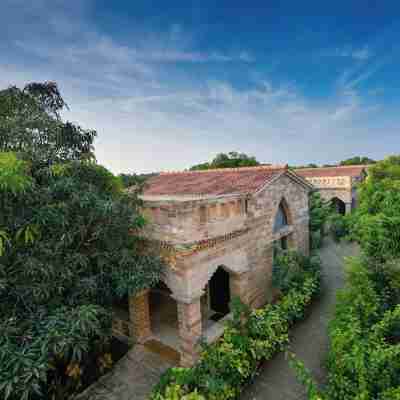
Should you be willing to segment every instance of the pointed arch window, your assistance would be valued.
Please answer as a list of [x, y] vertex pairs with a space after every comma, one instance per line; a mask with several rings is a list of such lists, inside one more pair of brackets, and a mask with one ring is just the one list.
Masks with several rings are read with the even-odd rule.
[[274, 227], [274, 232], [277, 232], [288, 225], [288, 219], [286, 211], [284, 206], [281, 201], [275, 218]]

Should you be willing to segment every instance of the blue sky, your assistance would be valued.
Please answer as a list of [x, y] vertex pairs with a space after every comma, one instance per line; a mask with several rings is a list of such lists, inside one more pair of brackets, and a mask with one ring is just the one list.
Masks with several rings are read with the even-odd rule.
[[311, 162], [324, 163], [334, 162], [355, 155], [365, 155], [376, 158], [400, 151], [400, 40], [400, 5], [394, 1], [340, 0], [335, 2], [307, 1], [180, 1], [32, 0], [2, 0], [0, 18], [0, 89], [13, 84], [21, 86], [27, 81], [56, 80], [71, 108], [63, 117], [80, 123], [84, 127], [97, 129], [96, 154], [98, 161], [115, 172], [141, 172], [181, 169], [212, 158], [217, 152], [241, 151], [254, 155], [262, 162], [299, 164]]

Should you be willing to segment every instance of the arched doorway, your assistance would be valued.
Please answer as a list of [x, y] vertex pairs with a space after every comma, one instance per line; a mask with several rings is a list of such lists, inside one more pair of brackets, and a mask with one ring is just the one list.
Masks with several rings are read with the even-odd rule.
[[273, 233], [278, 236], [273, 245], [274, 253], [284, 250], [286, 250], [290, 247], [292, 238], [291, 239], [291, 234], [287, 232], [287, 228], [291, 223], [291, 219], [288, 206], [285, 200], [286, 199], [282, 199], [278, 207], [275, 217], [273, 227]]
[[213, 275], [208, 284], [209, 301], [210, 309], [216, 315], [212, 315], [211, 318], [217, 320], [228, 314], [230, 311], [229, 304], [231, 299], [230, 288], [230, 280], [229, 273], [219, 266], [216, 271]]
[[334, 197], [331, 201], [331, 206], [333, 210], [342, 215], [345, 215], [346, 211], [346, 206], [344, 202], [340, 199], [336, 197]]

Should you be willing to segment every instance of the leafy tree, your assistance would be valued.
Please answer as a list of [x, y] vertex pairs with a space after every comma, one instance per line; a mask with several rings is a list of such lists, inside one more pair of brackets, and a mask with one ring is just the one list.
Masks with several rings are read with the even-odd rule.
[[358, 191], [359, 197], [359, 205], [355, 213], [351, 218], [351, 228], [353, 236], [356, 238], [367, 255], [381, 261], [398, 257], [400, 257], [400, 156], [390, 156], [368, 168], [368, 176], [366, 180], [360, 184]]
[[302, 165], [293, 167], [290, 167], [296, 169], [311, 168], [318, 168], [318, 165], [314, 163], [310, 163], [306, 165]]
[[195, 165], [190, 168], [190, 170], [203, 170], [221, 168], [233, 168], [255, 166], [260, 165], [260, 164], [255, 157], [246, 155], [245, 153], [230, 152], [226, 154], [224, 153], [219, 153], [211, 162], [207, 162]]
[[0, 91], [0, 151], [21, 153], [24, 158], [32, 162], [35, 168], [69, 160], [76, 160], [84, 158], [93, 158], [93, 141], [96, 135], [95, 130], [86, 130], [69, 122], [62, 121], [60, 114], [63, 108], [67, 107], [55, 82], [45, 82], [43, 83], [31, 83], [20, 89], [14, 86]]
[[146, 180], [153, 176], [157, 175], [156, 173], [140, 174], [129, 174], [121, 173], [119, 176], [120, 180], [121, 178], [122, 183], [125, 188], [134, 187], [141, 188], [144, 184]]
[[376, 163], [376, 161], [370, 158], [366, 157], [355, 156], [342, 161], [341, 161], [339, 165], [344, 165], [342, 166], [351, 165], [367, 165]]
[[[94, 130], [86, 133], [70, 124], [60, 141], [54, 131], [62, 132], [65, 126], [58, 114], [64, 104], [55, 86], [49, 93], [47, 84], [33, 84], [27, 94], [15, 88], [2, 93], [0, 105], [0, 128], [9, 123], [20, 139], [2, 134], [0, 161], [0, 316], [0, 397], [6, 399], [64, 399], [85, 383], [88, 375], [101, 372], [104, 364], [103, 354], [106, 350], [111, 333], [111, 307], [114, 299], [134, 293], [150, 286], [158, 281], [161, 268], [160, 259], [147, 251], [138, 233], [145, 221], [139, 213], [140, 202], [136, 192], [124, 194], [121, 180], [101, 166], [87, 159], [95, 136]], [[32, 128], [25, 119], [30, 117], [24, 110], [23, 102], [36, 113], [36, 127]]]

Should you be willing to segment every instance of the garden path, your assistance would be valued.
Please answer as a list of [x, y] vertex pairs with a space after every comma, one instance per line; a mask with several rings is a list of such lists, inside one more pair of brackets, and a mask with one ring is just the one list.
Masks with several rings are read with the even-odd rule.
[[[328, 348], [327, 326], [334, 309], [336, 292], [343, 284], [344, 279], [343, 268], [344, 257], [358, 254], [357, 245], [346, 243], [335, 244], [331, 239], [326, 238], [325, 246], [319, 251], [322, 262], [323, 284], [321, 299], [311, 306], [311, 314], [303, 321], [297, 324], [291, 331], [291, 351], [296, 354], [298, 358], [304, 362], [306, 367], [311, 370], [313, 376], [320, 385], [325, 382], [326, 372], [324, 365], [327, 356]], [[252, 384], [247, 387], [241, 396], [241, 400], [303, 400], [307, 399], [306, 393], [303, 386], [297, 381], [294, 370], [289, 366], [284, 354], [282, 352], [265, 364]]]
[[162, 373], [173, 365], [163, 359], [159, 355], [147, 350], [143, 345], [137, 345], [127, 353], [113, 368], [110, 373], [106, 374], [95, 383], [75, 398], [77, 400], [147, 400], [150, 393], [154, 385], [158, 383]]

